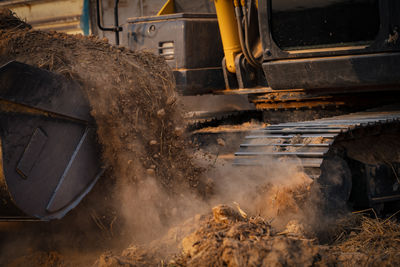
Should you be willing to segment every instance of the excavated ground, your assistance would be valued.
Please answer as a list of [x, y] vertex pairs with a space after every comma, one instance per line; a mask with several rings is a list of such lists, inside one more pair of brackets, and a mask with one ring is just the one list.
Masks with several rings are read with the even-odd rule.
[[79, 82], [87, 95], [98, 127], [98, 139], [103, 148], [103, 162], [109, 169], [85, 200], [62, 220], [52, 222], [0, 223], [0, 266], [298, 266], [375, 266], [379, 265], [400, 266], [400, 226], [395, 217], [384, 219], [376, 219], [343, 211], [339, 214], [327, 214], [321, 207], [318, 191], [304, 174], [287, 166], [264, 166], [259, 169], [244, 170], [234, 169], [221, 159], [197, 149], [188, 139], [175, 91], [172, 74], [163, 59], [146, 52], [134, 52], [112, 46], [96, 37], [72, 36], [54, 32], [35, 31], [7, 10], [0, 10], [0, 65], [13, 59], [64, 75]]

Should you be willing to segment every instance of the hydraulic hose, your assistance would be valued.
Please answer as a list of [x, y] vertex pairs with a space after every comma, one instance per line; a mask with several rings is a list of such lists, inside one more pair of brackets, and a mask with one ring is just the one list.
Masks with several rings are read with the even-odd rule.
[[249, 38], [248, 34], [249, 26], [248, 17], [246, 8], [246, 4], [244, 3], [244, 5], [242, 5], [242, 10], [244, 17], [244, 23], [245, 41], [245, 48], [249, 58], [250, 58], [251, 62], [257, 67], [255, 68], [259, 68], [261, 67], [261, 63], [253, 56], [249, 42]]
[[244, 56], [248, 63], [255, 68], [258, 68], [258, 65], [253, 61], [251, 59], [246, 48], [245, 42], [243, 34], [242, 17], [241, 10], [239, 6], [235, 6], [235, 9], [237, 24], [239, 36], [240, 45]]

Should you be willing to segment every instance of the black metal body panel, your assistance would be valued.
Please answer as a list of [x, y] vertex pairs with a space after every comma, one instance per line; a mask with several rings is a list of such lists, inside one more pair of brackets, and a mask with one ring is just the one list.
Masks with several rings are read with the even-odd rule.
[[[350, 91], [352, 86], [362, 87], [364, 85], [382, 85], [399, 82], [398, 75], [398, 53], [400, 54], [400, 40], [398, 34], [400, 23], [400, 2], [396, 0], [379, 0], [379, 31], [374, 40], [366, 44], [359, 45], [330, 47], [315, 49], [293, 50], [289, 51], [281, 49], [276, 43], [271, 33], [271, 0], [259, 1], [260, 36], [262, 40], [263, 54], [263, 69], [269, 85], [274, 89], [282, 89], [303, 88], [307, 89], [335, 87], [345, 87]], [[380, 55], [388, 52], [387, 56]]]
[[215, 14], [197, 14], [179, 13], [170, 15], [156, 16], [129, 19], [126, 26], [125, 35], [129, 48], [135, 50], [149, 50], [164, 57], [175, 74], [178, 91], [184, 95], [191, 95], [207, 93], [211, 92], [212, 90], [224, 88], [224, 81], [221, 67], [221, 63], [224, 56], [219, 32], [217, 19]]
[[384, 53], [380, 54], [375, 54], [329, 57], [283, 60], [273, 61], [263, 64], [263, 68], [270, 86], [274, 89], [301, 88], [337, 88], [364, 87], [382, 85], [400, 85], [400, 77], [399, 73], [400, 67], [400, 53]]
[[217, 88], [225, 88], [225, 84], [223, 78], [223, 73], [221, 68], [201, 68], [197, 69], [179, 69], [174, 71], [175, 80], [177, 85], [178, 92], [182, 95], [189, 95], [202, 94], [206, 93], [211, 92], [210, 90]]
[[[59, 75], [47, 71], [32, 67], [22, 63], [16, 62], [10, 62], [4, 66], [0, 66], [0, 99], [4, 99], [13, 102], [36, 108], [40, 110], [49, 112], [83, 121], [94, 121], [90, 114], [90, 107], [82, 91], [76, 82], [69, 81]], [[23, 78], [26, 82], [22, 82]]]
[[100, 149], [98, 145], [92, 118], [89, 112], [90, 106], [79, 85], [61, 76], [22, 63], [12, 62], [0, 68], [0, 134], [4, 176], [0, 176], [0, 195], [2, 199], [0, 206], [0, 220], [18, 216], [23, 218], [30, 217], [46, 220], [63, 217], [68, 211], [75, 207], [94, 185], [103, 171], [100, 159]]
[[327, 0], [323, 1], [305, 0], [301, 1], [301, 5], [297, 0], [271, 0], [271, 28], [272, 38], [279, 47], [284, 50], [296, 50], [336, 46], [344, 46], [369, 43], [374, 40], [380, 29], [379, 0], [357, 0], [353, 1], [345, 0]]

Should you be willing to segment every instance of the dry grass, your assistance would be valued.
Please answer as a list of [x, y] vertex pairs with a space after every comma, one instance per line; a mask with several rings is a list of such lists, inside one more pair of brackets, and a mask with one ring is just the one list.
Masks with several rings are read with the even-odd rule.
[[335, 261], [349, 267], [354, 264], [368, 266], [375, 266], [379, 265], [390, 266], [396, 266], [400, 265], [400, 223], [395, 219], [395, 215], [385, 219], [367, 217], [360, 214], [355, 214], [338, 223], [338, 229], [342, 229], [341, 230], [331, 248], [329, 253], [336, 255]]
[[354, 231], [359, 233], [354, 234], [350, 233], [350, 237], [339, 244], [338, 247], [340, 247], [342, 251], [347, 251], [370, 252], [386, 254], [395, 252], [400, 254], [400, 225], [395, 221], [391, 219], [387, 220], [378, 219], [374, 219], [367, 217], [362, 217], [360, 226], [355, 228], [354, 227]]

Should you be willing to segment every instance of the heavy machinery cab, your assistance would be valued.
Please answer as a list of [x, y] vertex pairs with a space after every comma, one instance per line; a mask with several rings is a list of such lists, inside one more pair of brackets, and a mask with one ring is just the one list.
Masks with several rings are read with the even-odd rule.
[[260, 33], [262, 42], [264, 62], [262, 66], [269, 86], [275, 89], [304, 88], [323, 88], [356, 87], [374, 85], [390, 85], [400, 83], [400, 78], [396, 70], [399, 66], [400, 48], [399, 34], [400, 16], [400, 3], [396, 1], [361, 0], [355, 1], [338, 0], [320, 1], [270, 0], [272, 1], [260, 1], [259, 6]]

